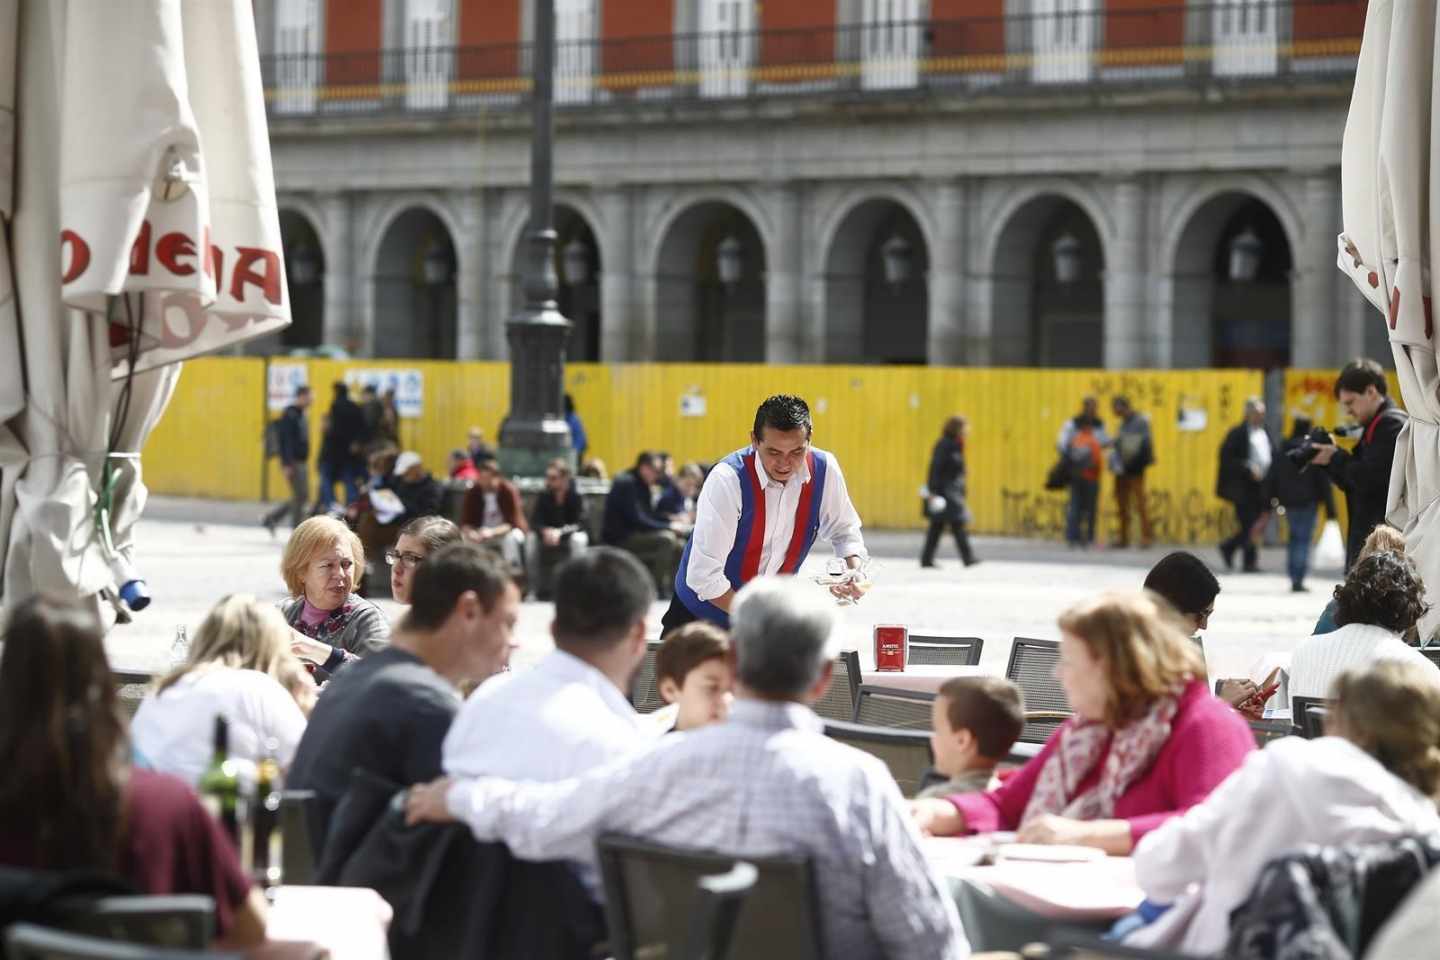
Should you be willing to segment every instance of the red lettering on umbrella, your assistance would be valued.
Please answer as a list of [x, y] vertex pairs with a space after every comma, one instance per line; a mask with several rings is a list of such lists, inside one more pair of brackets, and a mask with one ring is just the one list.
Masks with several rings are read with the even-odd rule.
[[[252, 284], [260, 288], [266, 300], [275, 305], [281, 304], [280, 277], [280, 260], [276, 253], [265, 249], [241, 246], [236, 248], [238, 258], [232, 277], [230, 291], [231, 297], [237, 301], [244, 301], [243, 288], [244, 284]], [[263, 272], [256, 272], [254, 268], [258, 264], [263, 265]]]
[[62, 284], [69, 284], [85, 273], [90, 263], [91, 255], [89, 246], [80, 236], [73, 231], [66, 229], [61, 231], [60, 237], [62, 248], [62, 260], [66, 245], [70, 247], [70, 266], [62, 273]]
[[193, 258], [195, 253], [193, 242], [184, 233], [172, 232], [161, 237], [156, 246], [156, 257], [170, 273], [180, 276], [187, 276], [196, 272], [193, 264], [180, 262], [180, 258]]
[[137, 275], [147, 275], [149, 270], [150, 244], [152, 232], [151, 225], [147, 219], [142, 225], [131, 250], [129, 273]]

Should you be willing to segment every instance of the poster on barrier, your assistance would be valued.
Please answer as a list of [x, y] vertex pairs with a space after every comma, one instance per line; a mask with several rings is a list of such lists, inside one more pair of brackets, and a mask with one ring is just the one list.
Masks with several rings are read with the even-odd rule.
[[280, 363], [270, 363], [267, 368], [267, 409], [272, 414], [279, 413], [292, 402], [297, 388], [308, 385], [308, 366], [303, 363]]
[[373, 386], [382, 397], [391, 390], [395, 393], [398, 415], [403, 419], [419, 419], [423, 413], [424, 378], [422, 372], [416, 368], [397, 369], [363, 368], [347, 370], [343, 379], [350, 388], [353, 398], [367, 386]]

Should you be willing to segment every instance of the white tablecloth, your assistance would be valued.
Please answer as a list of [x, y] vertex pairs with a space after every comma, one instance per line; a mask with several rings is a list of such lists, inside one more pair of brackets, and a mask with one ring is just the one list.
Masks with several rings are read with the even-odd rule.
[[954, 677], [981, 676], [992, 672], [978, 666], [942, 665], [909, 666], [903, 671], [862, 671], [861, 675], [863, 684], [902, 690], [931, 693], [935, 693], [944, 682]]
[[387, 934], [393, 914], [391, 906], [373, 890], [362, 888], [309, 886], [281, 886], [275, 892], [275, 899], [269, 910], [266, 931], [268, 940], [313, 942], [327, 949], [335, 960], [389, 960]]
[[994, 865], [980, 866], [976, 862], [980, 854], [991, 845], [986, 837], [924, 838], [925, 853], [939, 873], [948, 879], [982, 884], [1028, 910], [1052, 919], [1082, 921], [1115, 919], [1135, 909], [1144, 898], [1136, 882], [1133, 859], [1126, 857], [1103, 857], [1088, 862], [1070, 863], [1037, 862], [1002, 859]]

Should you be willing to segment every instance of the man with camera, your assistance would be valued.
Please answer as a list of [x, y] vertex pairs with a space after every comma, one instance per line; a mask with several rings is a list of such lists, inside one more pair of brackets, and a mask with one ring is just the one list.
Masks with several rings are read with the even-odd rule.
[[1388, 386], [1383, 369], [1373, 359], [1359, 358], [1346, 365], [1335, 383], [1335, 394], [1346, 414], [1360, 424], [1362, 435], [1353, 451], [1347, 452], [1330, 443], [1317, 445], [1312, 464], [1325, 468], [1335, 483], [1344, 491], [1349, 515], [1346, 548], [1346, 570], [1351, 567], [1369, 533], [1384, 519], [1396, 439], [1409, 417], [1388, 398]]

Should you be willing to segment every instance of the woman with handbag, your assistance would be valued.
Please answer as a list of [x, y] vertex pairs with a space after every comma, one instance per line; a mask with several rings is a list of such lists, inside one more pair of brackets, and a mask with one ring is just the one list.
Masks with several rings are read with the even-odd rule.
[[974, 555], [968, 537], [967, 529], [969, 514], [966, 502], [966, 470], [964, 446], [968, 423], [963, 416], [953, 415], [945, 422], [941, 436], [933, 448], [929, 467], [923, 513], [930, 522], [919, 563], [922, 568], [936, 568], [935, 555], [939, 540], [946, 526], [951, 528], [963, 565], [968, 567], [980, 562]]

